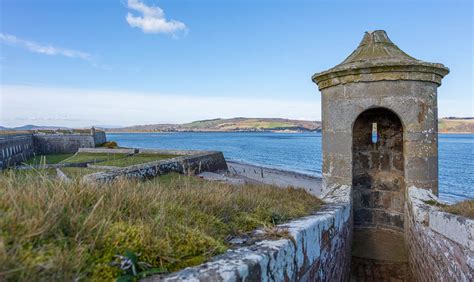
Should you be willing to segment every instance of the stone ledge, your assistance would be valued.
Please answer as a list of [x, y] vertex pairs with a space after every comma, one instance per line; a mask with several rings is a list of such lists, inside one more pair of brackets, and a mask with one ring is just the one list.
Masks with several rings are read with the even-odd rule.
[[119, 149], [99, 148], [79, 148], [77, 152], [80, 153], [101, 153], [120, 154], [133, 154], [138, 153], [138, 149], [128, 148]]
[[[265, 240], [258, 242], [251, 246], [230, 250], [223, 254], [215, 257], [210, 261], [203, 264], [166, 275], [157, 275], [143, 279], [142, 281], [274, 281], [297, 281], [328, 280], [341, 281], [348, 277], [352, 227], [350, 202], [346, 201], [351, 188], [345, 186], [334, 190], [334, 193], [328, 193], [325, 199], [327, 203], [322, 209], [313, 215], [294, 220], [278, 226], [279, 229], [289, 231], [290, 239], [270, 240]], [[334, 264], [340, 266], [334, 268]]]
[[[333, 204], [324, 206], [322, 210], [313, 215], [295, 220], [277, 227], [283, 230], [289, 230], [291, 239], [267, 240], [258, 242], [251, 246], [230, 250], [206, 263], [167, 275], [158, 275], [143, 279], [142, 281], [298, 281], [314, 268], [318, 268], [317, 275], [321, 278], [330, 276], [323, 270], [330, 269], [332, 265], [324, 265], [327, 259], [337, 251], [330, 247], [343, 246], [348, 243], [345, 231], [350, 221], [350, 207], [348, 203], [339, 205]], [[341, 275], [344, 270], [339, 270]]]
[[211, 151], [191, 150], [168, 150], [150, 149], [138, 149], [139, 151], [138, 150], [139, 153], [156, 154], [161, 154], [180, 155], [193, 155], [211, 153], [216, 153], [219, 151]]
[[438, 207], [425, 203], [428, 201], [434, 201], [437, 203], [444, 204], [446, 203], [440, 201], [436, 196], [429, 191], [412, 186], [409, 189], [409, 196], [415, 222], [422, 224], [437, 233], [459, 244], [468, 248], [469, 250], [474, 251], [474, 220], [442, 211]]

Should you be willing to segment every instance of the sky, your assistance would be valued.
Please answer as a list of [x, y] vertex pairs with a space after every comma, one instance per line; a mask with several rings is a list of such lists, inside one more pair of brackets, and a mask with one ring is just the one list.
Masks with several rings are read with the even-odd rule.
[[326, 1], [274, 0], [67, 0], [0, 0], [0, 125], [10, 127], [27, 124], [81, 127], [94, 125], [107, 126], [126, 126], [138, 124], [179, 123], [203, 119], [239, 117], [275, 117], [316, 120], [321, 118], [320, 92], [311, 80], [312, 75], [341, 63], [358, 45], [365, 31], [385, 29], [392, 41], [408, 54], [424, 61], [442, 63], [451, 69], [438, 91], [438, 116], [474, 116], [473, 80], [473, 5], [471, 0]]

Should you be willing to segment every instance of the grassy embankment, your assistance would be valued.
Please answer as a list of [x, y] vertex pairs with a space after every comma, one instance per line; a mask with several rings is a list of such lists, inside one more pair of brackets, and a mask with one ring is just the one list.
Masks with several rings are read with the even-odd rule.
[[36, 155], [25, 162], [28, 165], [50, 164], [56, 164], [60, 162], [73, 156], [74, 154], [70, 153], [72, 154], [61, 154], [41, 155]]
[[109, 161], [116, 160], [120, 159], [125, 158], [128, 156], [126, 154], [110, 153], [76, 153], [70, 158], [66, 159], [61, 162], [66, 163], [75, 163], [92, 162], [96, 162]]
[[299, 189], [283, 189], [265, 185], [232, 186], [173, 174], [163, 176], [147, 182], [120, 181], [113, 184], [97, 184], [74, 181], [70, 183], [61, 182], [50, 178], [27, 175], [18, 176], [11, 172], [5, 172], [0, 179], [0, 280], [24, 281], [39, 280], [61, 281], [82, 280], [112, 280], [121, 274], [119, 269], [109, 266], [116, 254], [124, 254], [127, 250], [140, 255], [138, 259], [164, 271], [173, 271], [201, 263], [213, 256], [224, 252], [228, 247], [226, 237], [247, 233], [259, 227], [270, 227], [288, 220], [315, 212], [321, 205], [320, 200]]
[[137, 154], [123, 158], [101, 162], [100, 165], [108, 166], [112, 166], [123, 167], [155, 161], [168, 159], [178, 157], [178, 155], [162, 154], [157, 154], [139, 153], [141, 154]]

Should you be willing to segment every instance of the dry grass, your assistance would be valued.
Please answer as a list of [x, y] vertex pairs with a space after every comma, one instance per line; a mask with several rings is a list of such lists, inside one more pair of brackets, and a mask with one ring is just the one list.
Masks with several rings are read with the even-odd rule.
[[233, 186], [181, 176], [167, 177], [146, 182], [119, 181], [113, 184], [104, 185], [75, 182], [67, 183], [45, 177], [35, 177], [28, 174], [20, 177], [11, 172], [0, 175], [0, 280], [23, 281], [39, 280], [46, 281], [97, 280], [112, 280], [119, 275], [119, 271], [109, 265], [115, 254], [123, 254], [126, 249], [141, 254], [140, 259], [154, 266], [171, 271], [198, 264], [228, 249], [224, 238], [249, 232], [258, 227], [270, 228], [276, 224], [315, 212], [321, 205], [320, 200], [299, 189], [283, 189], [260, 185]]
[[472, 219], [474, 219], [474, 199], [470, 199], [472, 200], [467, 200], [451, 205], [449, 205], [442, 207], [443, 210], [450, 213], [459, 215]]

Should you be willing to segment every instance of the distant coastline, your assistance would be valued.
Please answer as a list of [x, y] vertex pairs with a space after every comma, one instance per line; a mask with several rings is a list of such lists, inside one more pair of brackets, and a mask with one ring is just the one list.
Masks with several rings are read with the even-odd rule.
[[[204, 133], [211, 133], [215, 132], [230, 133], [240, 132], [245, 133], [271, 132], [280, 133], [297, 133], [320, 132], [323, 124], [319, 121], [297, 120], [277, 118], [249, 118], [237, 117], [239, 118], [201, 120], [183, 124], [153, 124], [114, 128], [109, 128], [97, 126], [96, 128], [106, 131], [108, 133], [181, 133], [185, 132]], [[464, 117], [460, 118], [454, 117], [438, 119], [438, 134], [474, 134], [474, 118], [470, 117]], [[8, 128], [0, 126], [0, 132], [5, 131], [10, 131], [49, 130], [66, 130], [69, 128], [61, 127], [47, 126], [25, 125], [25, 126], [13, 128]]]

